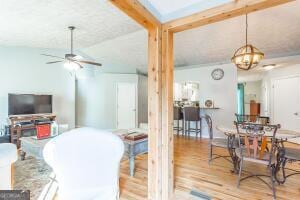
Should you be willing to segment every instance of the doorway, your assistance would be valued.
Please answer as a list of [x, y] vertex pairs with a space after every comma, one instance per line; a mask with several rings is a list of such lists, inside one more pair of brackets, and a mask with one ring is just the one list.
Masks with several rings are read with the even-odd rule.
[[273, 92], [273, 115], [272, 120], [274, 124], [280, 123], [283, 129], [288, 129], [298, 131], [300, 131], [300, 76], [289, 77], [281, 78], [273, 80], [272, 88]]
[[137, 122], [137, 103], [136, 105], [137, 99], [137, 85], [134, 83], [118, 83], [116, 89], [117, 87], [117, 129], [129, 129], [136, 128]]

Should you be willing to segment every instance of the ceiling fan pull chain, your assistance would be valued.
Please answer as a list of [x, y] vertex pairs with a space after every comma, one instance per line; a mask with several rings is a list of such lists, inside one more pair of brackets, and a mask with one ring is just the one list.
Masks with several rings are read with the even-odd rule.
[[248, 44], [248, 15], [246, 12], [246, 47]]

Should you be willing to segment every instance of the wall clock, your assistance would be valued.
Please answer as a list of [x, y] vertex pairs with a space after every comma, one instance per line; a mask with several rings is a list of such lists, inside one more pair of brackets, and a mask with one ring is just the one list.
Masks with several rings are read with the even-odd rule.
[[215, 80], [221, 80], [224, 76], [224, 70], [219, 68], [217, 68], [213, 70], [211, 74], [212, 78]]
[[210, 108], [214, 107], [213, 106], [213, 101], [209, 99], [205, 101], [205, 107]]

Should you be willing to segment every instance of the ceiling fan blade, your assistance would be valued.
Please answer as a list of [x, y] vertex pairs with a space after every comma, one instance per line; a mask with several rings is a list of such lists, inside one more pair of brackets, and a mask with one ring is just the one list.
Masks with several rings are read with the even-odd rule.
[[53, 62], [48, 62], [45, 64], [52, 64], [62, 62], [64, 61], [51, 61]]
[[77, 60], [75, 61], [78, 62], [86, 64], [94, 65], [98, 66], [102, 66], [102, 64], [94, 62], [89, 61]]
[[50, 55], [46, 54], [41, 54], [41, 55], [49, 57], [59, 58], [64, 60], [65, 58], [57, 56]]

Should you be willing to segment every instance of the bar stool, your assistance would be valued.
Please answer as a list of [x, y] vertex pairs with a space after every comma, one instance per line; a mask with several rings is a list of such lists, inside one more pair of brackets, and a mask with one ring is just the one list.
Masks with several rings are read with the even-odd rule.
[[[173, 130], [177, 130], [177, 136], [179, 133], [179, 131], [182, 131], [182, 136], [184, 133], [184, 122], [183, 117], [182, 108], [177, 106], [174, 106], [173, 115], [174, 122], [175, 121], [177, 121], [177, 125], [176, 123], [177, 126], [174, 126]], [[179, 126], [180, 120], [182, 121], [182, 125], [181, 127]]]
[[[200, 134], [200, 138], [202, 138], [201, 124], [200, 109], [199, 107], [184, 107], [183, 110], [184, 119], [185, 131], [184, 131], [186, 136], [188, 134], [190, 137], [190, 133], [193, 132], [197, 135], [195, 136], [198, 137], [198, 133]], [[195, 122], [195, 128], [191, 128], [190, 124], [191, 122]]]

